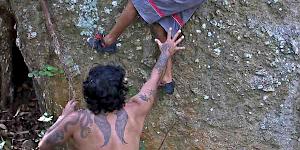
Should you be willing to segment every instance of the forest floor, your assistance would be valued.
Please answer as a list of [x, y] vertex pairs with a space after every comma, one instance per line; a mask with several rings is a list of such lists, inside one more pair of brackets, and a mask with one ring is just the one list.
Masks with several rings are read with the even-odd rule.
[[42, 116], [38, 102], [36, 98], [28, 93], [33, 91], [32, 90], [24, 89], [29, 87], [25, 85], [21, 86], [23, 87], [18, 87], [17, 93], [18, 97], [14, 101], [12, 107], [5, 110], [0, 110], [0, 149], [7, 150], [29, 150], [36, 149], [38, 143], [40, 138], [39, 135], [46, 126], [46, 124], [38, 121], [38, 117]]

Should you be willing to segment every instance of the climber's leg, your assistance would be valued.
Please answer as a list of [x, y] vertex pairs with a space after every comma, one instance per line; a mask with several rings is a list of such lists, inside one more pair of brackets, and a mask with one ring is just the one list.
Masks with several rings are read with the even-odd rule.
[[113, 44], [118, 38], [125, 30], [137, 17], [137, 12], [131, 1], [132, 0], [128, 0], [128, 2], [126, 6], [122, 12], [120, 17], [118, 18], [116, 23], [111, 30], [104, 38], [104, 43], [106, 46], [109, 45]]

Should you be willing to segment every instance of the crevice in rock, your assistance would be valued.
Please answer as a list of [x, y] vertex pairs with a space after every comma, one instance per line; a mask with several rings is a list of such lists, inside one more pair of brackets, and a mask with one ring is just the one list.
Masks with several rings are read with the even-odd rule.
[[17, 111], [17, 110], [21, 104], [26, 104], [30, 101], [35, 99], [35, 94], [33, 86], [33, 82], [31, 78], [28, 77], [29, 70], [27, 66], [24, 61], [22, 54], [16, 44], [17, 35], [17, 31], [14, 27], [16, 23], [15, 19], [12, 15], [6, 12], [0, 16], [2, 21], [1, 28], [6, 30], [6, 34], [1, 34], [1, 38], [7, 40], [0, 40], [5, 44], [1, 44], [1, 49], [4, 51], [0, 54], [2, 58], [0, 69], [1, 73], [0, 77], [1, 85], [1, 96], [6, 98], [1, 98], [1, 105], [3, 109], [8, 108], [13, 112]]
[[29, 102], [31, 100], [35, 99], [35, 93], [33, 87], [33, 83], [32, 79], [28, 77], [29, 70], [27, 66], [24, 61], [24, 59], [19, 48], [18, 48], [15, 43], [17, 33], [14, 31], [16, 33], [13, 33], [15, 38], [13, 39], [14, 41], [12, 47], [12, 83], [14, 87], [14, 91], [15, 91], [13, 96], [14, 101], [12, 107], [13, 105], [13, 110], [17, 109], [17, 107], [21, 104], [25, 104]]

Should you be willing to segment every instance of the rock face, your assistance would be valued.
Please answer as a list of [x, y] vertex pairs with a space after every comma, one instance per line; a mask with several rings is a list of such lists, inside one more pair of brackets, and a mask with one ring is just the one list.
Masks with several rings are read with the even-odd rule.
[[[174, 77], [177, 86], [174, 96], [167, 96], [161, 93], [158, 101], [146, 121], [142, 142], [146, 149], [158, 149], [162, 144], [162, 149], [281, 149], [289, 150], [300, 149], [300, 78], [300, 63], [299, 59], [300, 51], [300, 3], [296, 0], [209, 0], [201, 6], [183, 29], [186, 38], [184, 44], [188, 49], [174, 57]], [[117, 64], [123, 66], [127, 71], [127, 76], [129, 84], [129, 96], [135, 94], [149, 75], [156, 58], [158, 50], [154, 43], [149, 27], [140, 19], [127, 29], [120, 39], [118, 45], [119, 51], [115, 54], [99, 54], [85, 45], [86, 38], [91, 35], [95, 28], [103, 32], [108, 32], [114, 23], [125, 4], [119, 0], [113, 1], [81, 0], [59, 0], [49, 2], [51, 16], [61, 43], [68, 52], [68, 58], [73, 67], [68, 69], [78, 70], [74, 83], [78, 93], [77, 99], [82, 99], [80, 85], [90, 67], [95, 63], [106, 64]], [[57, 55], [53, 50], [50, 37], [47, 32], [44, 17], [40, 5], [37, 1], [25, 0], [11, 0], [9, 4], [0, 1], [4, 8], [15, 17], [17, 26], [17, 44], [21, 51], [27, 65], [31, 71], [40, 69], [46, 64], [62, 67]], [[35, 78], [35, 85], [39, 98], [47, 110], [57, 114], [69, 98], [68, 84], [63, 75]], [[1, 34], [1, 50], [8, 50], [2, 44], [3, 38], [8, 35]], [[1, 32], [5, 30], [2, 25], [4, 21], [1, 14]]]
[[0, 35], [0, 46], [1, 50], [0, 53], [0, 63], [1, 61], [0, 70], [0, 104], [1, 102], [0, 107], [2, 107], [7, 104], [5, 103], [12, 100], [11, 98], [11, 94], [13, 89], [11, 82], [12, 74], [11, 76], [12, 70], [12, 48], [14, 36], [11, 33], [13, 29], [14, 23], [11, 18], [5, 7], [1, 7], [1, 3], [3, 5], [8, 4], [1, 1], [0, 2], [0, 26], [1, 30]]

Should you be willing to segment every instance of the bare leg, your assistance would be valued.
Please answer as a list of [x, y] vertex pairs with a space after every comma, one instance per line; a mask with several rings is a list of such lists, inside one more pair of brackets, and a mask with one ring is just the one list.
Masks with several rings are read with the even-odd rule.
[[122, 12], [120, 17], [118, 19], [116, 23], [113, 27], [109, 34], [108, 34], [104, 37], [104, 41], [105, 45], [110, 45], [114, 43], [117, 39], [125, 30], [136, 18], [137, 14], [137, 12], [131, 0], [128, 0], [128, 2], [126, 6]]
[[[161, 42], [165, 42], [167, 38], [167, 34], [163, 28], [158, 24], [154, 24], [152, 28], [155, 34], [155, 37], [161, 41]], [[167, 64], [167, 65], [164, 76], [162, 78], [162, 83], [168, 83], [172, 82], [172, 62], [171, 58], [169, 58]]]

